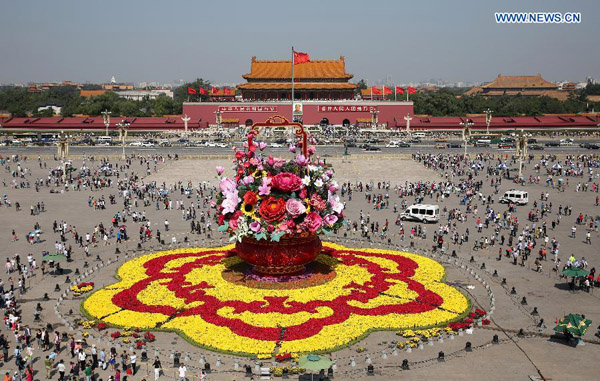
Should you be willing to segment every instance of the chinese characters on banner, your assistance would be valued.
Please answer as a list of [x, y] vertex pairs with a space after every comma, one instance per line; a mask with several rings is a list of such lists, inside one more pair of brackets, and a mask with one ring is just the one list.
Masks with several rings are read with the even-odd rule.
[[277, 106], [219, 106], [218, 109], [221, 112], [277, 112]]
[[353, 106], [345, 105], [318, 105], [318, 112], [368, 112], [376, 110], [378, 108], [375, 106], [363, 106], [357, 105], [359, 106], [351, 105]]

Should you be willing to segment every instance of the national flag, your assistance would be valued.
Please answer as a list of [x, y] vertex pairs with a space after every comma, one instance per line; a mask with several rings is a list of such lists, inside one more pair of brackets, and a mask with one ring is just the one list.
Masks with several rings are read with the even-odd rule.
[[381, 91], [380, 89], [376, 87], [372, 87], [371, 90], [372, 94], [377, 95], [381, 95]]
[[405, 90], [401, 87], [397, 87], [396, 85], [395, 90], [395, 92], [398, 94], [404, 94], [405, 92]]
[[231, 95], [231, 90], [227, 88], [224, 88], [224, 94], [227, 95]]
[[293, 51], [293, 63], [294, 65], [310, 62], [310, 59], [309, 54], [295, 51]]
[[188, 94], [197, 94], [197, 92], [195, 88], [188, 87]]
[[407, 89], [409, 94], [413, 94], [417, 92], [416, 89], [410, 86], [409, 85], [408, 89]]
[[219, 91], [218, 90], [217, 88], [213, 86], [211, 90], [212, 93], [215, 94]]
[[199, 93], [202, 95], [207, 95], [207, 90], [203, 88], [199, 88]]
[[392, 90], [389, 88], [385, 86], [383, 86], [383, 92], [385, 95], [392, 94], [393, 94]]

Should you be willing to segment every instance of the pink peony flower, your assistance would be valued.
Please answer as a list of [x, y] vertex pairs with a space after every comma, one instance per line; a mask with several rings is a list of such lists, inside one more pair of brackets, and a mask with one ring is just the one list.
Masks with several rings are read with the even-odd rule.
[[302, 214], [306, 212], [306, 207], [302, 202], [297, 199], [293, 198], [290, 198], [286, 203], [286, 210], [289, 214], [293, 216], [297, 216]]
[[295, 153], [296, 151], [296, 146], [294, 145], [290, 145], [289, 148], [289, 150], [291, 153]]
[[223, 200], [222, 205], [223, 208], [222, 213], [224, 215], [228, 213], [234, 213], [236, 209], [241, 200], [237, 194], [231, 193], [228, 197]]
[[315, 232], [321, 227], [322, 223], [322, 219], [317, 212], [311, 212], [309, 213], [308, 213], [304, 220], [303, 225], [305, 225], [311, 233]]
[[237, 192], [237, 188], [236, 183], [233, 179], [227, 178], [223, 178], [220, 182], [219, 187], [222, 193], [232, 193]]
[[248, 185], [253, 183], [255, 179], [253, 176], [245, 176], [242, 180], [242, 182], [244, 185]]
[[308, 152], [309, 156], [312, 156], [316, 151], [316, 150], [315, 146], [312, 146], [312, 145], [308, 147]]
[[338, 217], [332, 214], [329, 214], [324, 217], [324, 221], [325, 225], [330, 226], [331, 226], [337, 222], [338, 221]]
[[216, 169], [218, 176], [221, 176], [224, 171], [225, 168], [221, 166], [217, 166]]
[[272, 184], [274, 188], [281, 190], [285, 192], [294, 192], [300, 189], [302, 182], [301, 178], [296, 175], [292, 173], [287, 172], [283, 172], [274, 176]]
[[264, 142], [259, 142], [258, 147], [259, 145], [259, 148], [261, 151], [265, 149], [267, 146], [268, 145]]

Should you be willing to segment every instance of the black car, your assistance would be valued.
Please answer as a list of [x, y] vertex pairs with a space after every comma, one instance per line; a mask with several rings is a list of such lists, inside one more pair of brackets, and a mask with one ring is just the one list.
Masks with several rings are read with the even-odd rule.
[[448, 148], [461, 148], [462, 146], [462, 144], [457, 142], [451, 142], [449, 143], [448, 144]]
[[596, 143], [589, 143], [587, 147], [589, 149], [600, 149], [600, 144]]
[[346, 147], [352, 148], [353, 147], [357, 147], [357, 145], [355, 141], [350, 141], [346, 142]]
[[560, 146], [560, 142], [552, 141], [550, 142], [545, 143], [545, 146], [548, 147], [558, 147]]
[[363, 148], [367, 151], [381, 151], [381, 148], [380, 148], [376, 146], [367, 145]]
[[529, 146], [529, 149], [534, 150], [542, 150], [545, 148], [541, 145], [537, 144], [533, 144]]
[[406, 142], [400, 142], [396, 145], [399, 147], [411, 147], [410, 143]]
[[422, 142], [420, 138], [413, 138], [409, 141], [414, 144], [418, 144]]

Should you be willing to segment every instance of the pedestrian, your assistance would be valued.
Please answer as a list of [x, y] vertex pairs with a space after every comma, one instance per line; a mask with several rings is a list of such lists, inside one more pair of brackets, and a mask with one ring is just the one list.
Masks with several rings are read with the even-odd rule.
[[58, 364], [57, 367], [57, 369], [59, 373], [59, 377], [58, 381], [65, 381], [65, 375], [66, 367], [64, 364], [64, 360], [61, 359]]
[[186, 376], [187, 368], [186, 368], [184, 363], [181, 363], [181, 364], [178, 369], [179, 377], [179, 381], [186, 381]]
[[156, 381], [159, 379], [162, 368], [160, 360], [158, 356], [156, 356], [153, 364], [154, 370], [154, 380]]

